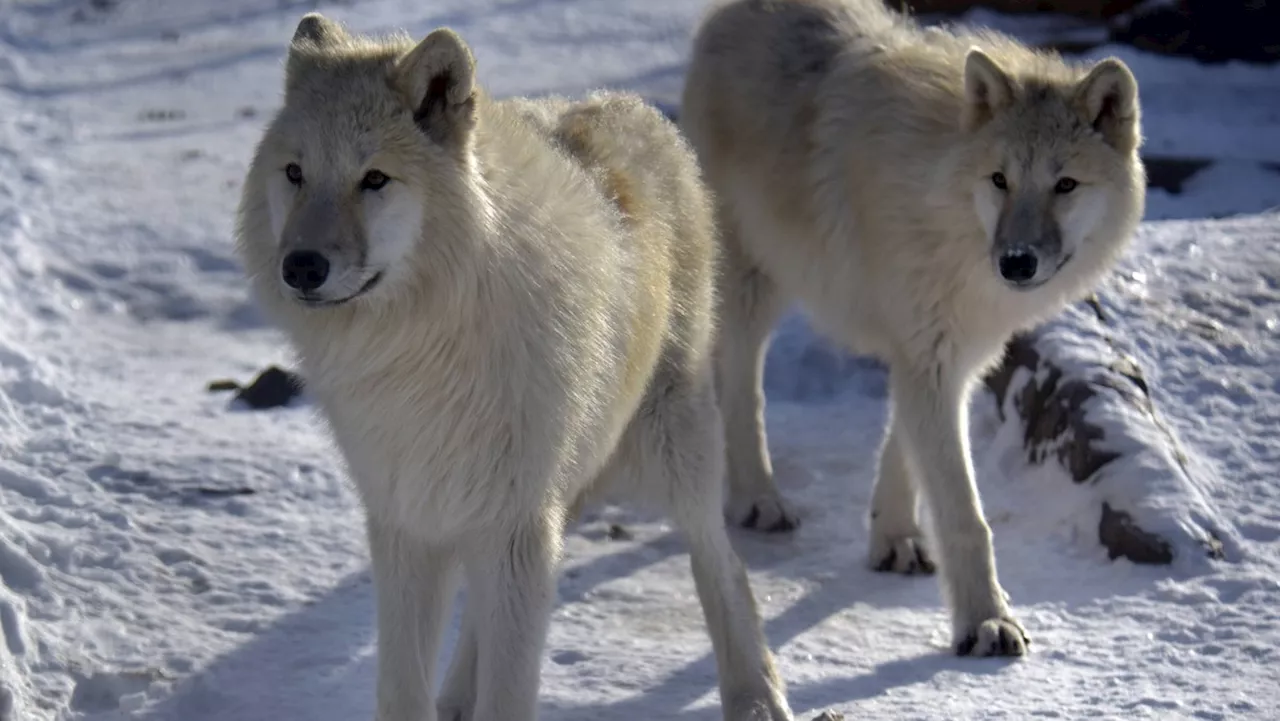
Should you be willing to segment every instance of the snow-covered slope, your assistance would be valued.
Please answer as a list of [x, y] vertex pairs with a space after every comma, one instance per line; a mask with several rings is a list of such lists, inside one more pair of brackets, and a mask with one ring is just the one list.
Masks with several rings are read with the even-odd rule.
[[[21, 721], [144, 719], [151, 721], [344, 721], [371, 716], [373, 610], [358, 508], [311, 407], [248, 413], [203, 388], [214, 377], [247, 377], [288, 354], [248, 301], [229, 243], [233, 211], [244, 163], [278, 97], [283, 46], [310, 1], [0, 0], [0, 623], [0, 720]], [[833, 352], [794, 317], [783, 323], [768, 366], [769, 424], [780, 481], [805, 513], [805, 526], [791, 538], [736, 534], [798, 712], [832, 707], [854, 718], [1277, 718], [1280, 699], [1274, 668], [1280, 634], [1280, 442], [1274, 436], [1280, 392], [1280, 217], [1261, 215], [1239, 220], [1153, 223], [1143, 229], [1111, 296], [1152, 379], [1164, 415], [1205, 468], [1206, 494], [1240, 538], [1239, 559], [1195, 571], [1111, 563], [1074, 514], [1076, 488], [1049, 468], [1028, 469], [989, 405], [975, 404], [975, 449], [1004, 581], [1036, 641], [1033, 656], [1015, 663], [952, 658], [946, 651], [946, 619], [934, 580], [885, 577], [862, 570], [866, 509], [884, 409], [884, 380], [877, 365]], [[681, 542], [663, 522], [610, 507], [587, 519], [572, 535], [544, 669], [545, 719], [717, 719], [714, 669]], [[360, 30], [456, 28], [476, 47], [482, 80], [497, 94], [582, 91], [593, 86], [629, 87], [669, 103], [678, 91], [689, 33], [702, 5], [688, 0], [371, 0], [317, 5]], [[1280, 69], [1226, 67], [1212, 70], [1119, 50], [1142, 81], [1151, 138], [1163, 150], [1243, 160], [1279, 160]], [[1152, 216], [1189, 218], [1262, 210], [1278, 201], [1279, 178], [1242, 162], [1217, 165], [1178, 196], [1152, 192]], [[610, 541], [613, 522], [630, 532]]]

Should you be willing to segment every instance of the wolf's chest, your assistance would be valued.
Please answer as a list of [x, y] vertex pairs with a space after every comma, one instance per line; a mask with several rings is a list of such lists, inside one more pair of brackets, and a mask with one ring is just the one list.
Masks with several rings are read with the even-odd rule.
[[509, 418], [491, 411], [498, 405], [477, 399], [470, 407], [448, 402], [448, 394], [421, 383], [409, 390], [385, 381], [363, 389], [339, 393], [317, 389], [323, 410], [367, 512], [429, 538], [443, 540], [489, 523], [502, 514], [511, 500], [515, 461], [511, 456], [513, 430]]

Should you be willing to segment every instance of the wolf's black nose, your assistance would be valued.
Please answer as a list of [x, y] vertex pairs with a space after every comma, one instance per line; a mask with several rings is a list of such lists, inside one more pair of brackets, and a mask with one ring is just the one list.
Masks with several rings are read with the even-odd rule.
[[1034, 278], [1037, 272], [1038, 260], [1035, 254], [1029, 250], [1020, 248], [1007, 251], [1000, 256], [998, 263], [1000, 275], [1006, 280], [1012, 283], [1024, 283]]
[[330, 265], [327, 259], [319, 252], [306, 250], [292, 251], [282, 261], [282, 276], [285, 283], [292, 288], [303, 291], [312, 291], [317, 289], [325, 283], [329, 273]]

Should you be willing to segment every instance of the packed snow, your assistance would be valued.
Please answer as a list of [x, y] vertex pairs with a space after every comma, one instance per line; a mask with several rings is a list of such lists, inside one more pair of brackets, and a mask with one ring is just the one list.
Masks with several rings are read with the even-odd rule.
[[[251, 303], [230, 246], [234, 207], [251, 149], [280, 96], [283, 51], [300, 14], [317, 8], [361, 31], [456, 29], [474, 46], [482, 80], [497, 95], [583, 92], [594, 87], [631, 88], [669, 107], [677, 99], [691, 31], [703, 4], [686, 0], [225, 0], [1, 0], [0, 5], [0, 682], [0, 719], [7, 721], [346, 721], [373, 715], [373, 607], [360, 512], [334, 449], [306, 401], [284, 409], [250, 412], [204, 386], [228, 375], [245, 381], [270, 363], [289, 365], [288, 349]], [[1031, 656], [1017, 661], [956, 658], [949, 652], [946, 614], [934, 579], [886, 576], [865, 570], [866, 514], [885, 409], [885, 379], [879, 365], [834, 351], [793, 315], [781, 324], [768, 364], [768, 427], [780, 484], [804, 516], [800, 531], [775, 537], [735, 532], [799, 719], [829, 708], [852, 719], [1041, 718], [1280, 719], [1280, 529], [1280, 212], [1280, 175], [1261, 164], [1280, 163], [1280, 67], [1210, 66], [1106, 46], [1089, 55], [1119, 54], [1140, 78], [1148, 145], [1154, 152], [1223, 160], [1188, 181], [1180, 195], [1151, 191], [1148, 217], [1105, 296], [1143, 365], [1162, 417], [1175, 431], [1197, 472], [1196, 505], [1170, 511], [1211, 509], [1232, 544], [1225, 560], [1146, 567], [1107, 559], [1081, 489], [1053, 466], [1028, 466], [1016, 431], [1001, 423], [988, 396], [975, 399], [972, 430], [978, 471], [1004, 583], [1035, 642]], [[719, 719], [715, 672], [682, 541], [663, 520], [608, 506], [592, 512], [571, 534], [544, 663], [541, 717], [558, 720]]]

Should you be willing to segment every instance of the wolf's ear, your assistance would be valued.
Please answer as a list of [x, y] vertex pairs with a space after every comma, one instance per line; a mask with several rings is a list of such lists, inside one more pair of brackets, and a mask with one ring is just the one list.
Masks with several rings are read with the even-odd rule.
[[325, 17], [317, 12], [309, 12], [301, 18], [291, 40], [286, 63], [285, 84], [287, 92], [294, 89], [310, 64], [305, 58], [316, 51], [330, 47], [344, 40], [348, 37], [344, 28], [338, 23]]
[[964, 75], [965, 107], [962, 121], [965, 129], [974, 130], [992, 118], [994, 114], [1012, 102], [1014, 95], [1014, 87], [1010, 78], [994, 60], [979, 48], [975, 46], [968, 49], [965, 59]]
[[1117, 58], [1106, 58], [1095, 64], [1087, 75], [1079, 82], [1075, 94], [1075, 104], [1088, 123], [1103, 136], [1106, 142], [1122, 153], [1131, 153], [1140, 143], [1138, 90], [1137, 81], [1127, 66]]
[[338, 23], [327, 18], [317, 12], [310, 12], [301, 18], [290, 43], [295, 45], [304, 42], [308, 42], [322, 47], [346, 37], [345, 30]]
[[466, 146], [476, 122], [475, 83], [475, 62], [470, 49], [457, 33], [447, 28], [441, 28], [432, 32], [398, 62], [394, 71], [396, 84], [414, 115], [415, 122], [427, 136], [439, 144], [449, 146]]

